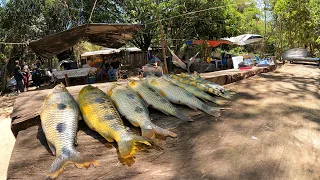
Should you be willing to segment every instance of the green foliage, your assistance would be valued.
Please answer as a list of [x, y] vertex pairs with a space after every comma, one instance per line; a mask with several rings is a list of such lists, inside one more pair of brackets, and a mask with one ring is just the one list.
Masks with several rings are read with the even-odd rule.
[[289, 0], [274, 0], [270, 1], [272, 11], [275, 21], [274, 26], [277, 32], [273, 34], [274, 41], [277, 47], [279, 52], [291, 48], [308, 46], [313, 54], [316, 50], [320, 48], [320, 43], [318, 39], [320, 35], [320, 27], [319, 29], [320, 20], [319, 16], [320, 12], [320, 4], [318, 0], [303, 0], [299, 1]]

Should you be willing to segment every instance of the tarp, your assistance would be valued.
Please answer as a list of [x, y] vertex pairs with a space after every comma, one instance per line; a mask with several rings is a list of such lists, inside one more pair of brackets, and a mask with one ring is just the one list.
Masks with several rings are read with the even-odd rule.
[[196, 45], [201, 44], [203, 44], [201, 43], [207, 42], [209, 46], [214, 47], [216, 47], [222, 44], [232, 44], [232, 42], [225, 40], [196, 40], [193, 42], [191, 43]]
[[104, 55], [118, 53], [121, 51], [119, 49], [107, 48], [109, 49], [95, 51], [87, 52], [86, 52], [80, 55], [83, 57], [90, 56], [100, 55]]
[[69, 49], [81, 40], [86, 40], [94, 44], [106, 47], [115, 48], [119, 48], [125, 44], [129, 40], [133, 39], [137, 31], [139, 31], [142, 27], [141, 25], [123, 24], [85, 24], [50, 36], [34, 41], [30, 42], [29, 45], [32, 50], [39, 55], [48, 58], [52, 57], [68, 49]]
[[256, 34], [242, 34], [244, 35], [240, 35], [235, 37], [226, 38], [222, 38], [222, 40], [224, 40], [232, 42], [234, 44], [241, 45], [245, 45], [261, 41], [264, 38], [260, 35]]
[[[82, 54], [81, 53], [81, 57], [91, 56], [100, 55], [113, 54], [118, 53], [122, 51], [129, 52], [141, 52], [142, 50], [136, 47], [133, 47], [129, 48], [120, 48], [118, 49], [108, 48], [104, 50], [100, 50], [96, 51], [86, 52]], [[152, 50], [153, 49], [149, 47], [148, 50]]]

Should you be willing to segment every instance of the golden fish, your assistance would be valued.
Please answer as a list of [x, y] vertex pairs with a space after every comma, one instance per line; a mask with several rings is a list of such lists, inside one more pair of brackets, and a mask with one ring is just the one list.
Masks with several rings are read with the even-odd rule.
[[56, 85], [50, 94], [48, 94], [44, 102], [40, 116], [41, 120], [41, 124], [48, 143], [50, 149], [56, 158], [52, 165], [49, 171], [48, 178], [55, 178], [63, 172], [65, 166], [71, 163], [75, 164], [78, 168], [87, 167], [91, 164], [98, 165], [97, 161], [92, 161], [85, 157], [81, 156], [79, 152], [75, 149], [76, 137], [78, 126], [78, 120], [80, 116], [80, 111], [78, 106], [72, 95], [70, 95], [64, 84], [60, 84]]
[[82, 88], [78, 96], [78, 100], [83, 117], [84, 121], [91, 129], [97, 132], [107, 140], [107, 141], [112, 142], [115, 140], [117, 142], [120, 155], [123, 159], [131, 158], [135, 154], [139, 147], [139, 143], [148, 145], [152, 145], [144, 138], [134, 134], [125, 127], [121, 118], [110, 98], [101, 90], [99, 88], [89, 85]]

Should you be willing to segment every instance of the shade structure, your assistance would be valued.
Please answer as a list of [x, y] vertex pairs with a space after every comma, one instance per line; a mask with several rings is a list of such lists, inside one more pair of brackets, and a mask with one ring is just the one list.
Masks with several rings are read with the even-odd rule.
[[81, 57], [93, 56], [98, 55], [104, 55], [118, 53], [121, 51], [118, 49], [108, 48], [104, 50], [93, 51], [89, 52], [86, 52], [82, 54], [81, 53]]
[[241, 45], [245, 45], [261, 41], [264, 38], [260, 35], [256, 34], [242, 34], [244, 35], [240, 35], [235, 37], [226, 38], [222, 38], [222, 40], [230, 41], [233, 44]]
[[125, 44], [128, 41], [134, 38], [136, 33], [143, 27], [137, 24], [107, 24], [101, 23], [97, 24], [95, 23], [93, 24], [87, 24], [76, 27], [41, 39], [30, 42], [29, 45], [32, 50], [39, 55], [43, 57], [50, 58], [64, 51], [69, 49], [73, 46], [78, 42], [82, 40], [86, 40], [94, 44], [106, 47], [115, 48], [119, 48]]
[[193, 42], [191, 43], [196, 45], [201, 44], [207, 42], [210, 47], [216, 47], [222, 44], [232, 44], [232, 42], [225, 40], [196, 40]]

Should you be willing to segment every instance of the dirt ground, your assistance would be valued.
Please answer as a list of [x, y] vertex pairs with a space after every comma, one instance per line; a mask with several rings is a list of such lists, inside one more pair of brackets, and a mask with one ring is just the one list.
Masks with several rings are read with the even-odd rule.
[[[202, 113], [194, 116], [195, 122], [189, 123], [182, 123], [176, 119], [154, 111], [150, 112], [156, 124], [162, 127], [166, 127], [178, 134], [177, 138], [168, 140], [162, 146], [163, 150], [157, 151], [152, 149], [147, 152], [139, 152], [136, 156], [136, 163], [130, 167], [122, 166], [118, 161], [115, 147], [106, 147], [106, 141], [83, 125], [78, 134], [78, 151], [100, 161], [100, 166], [86, 170], [68, 166], [59, 179], [165, 179], [219, 179], [223, 180], [246, 179], [320, 179], [320, 125], [320, 71], [317, 66], [288, 64], [275, 71], [259, 75], [225, 86], [237, 93], [229, 103], [230, 110], [225, 110], [217, 120]], [[19, 132], [8, 172], [8, 179], [43, 179], [54, 157], [47, 151], [40, 128], [34, 127]], [[191, 111], [190, 109], [181, 108], [185, 111]]]

